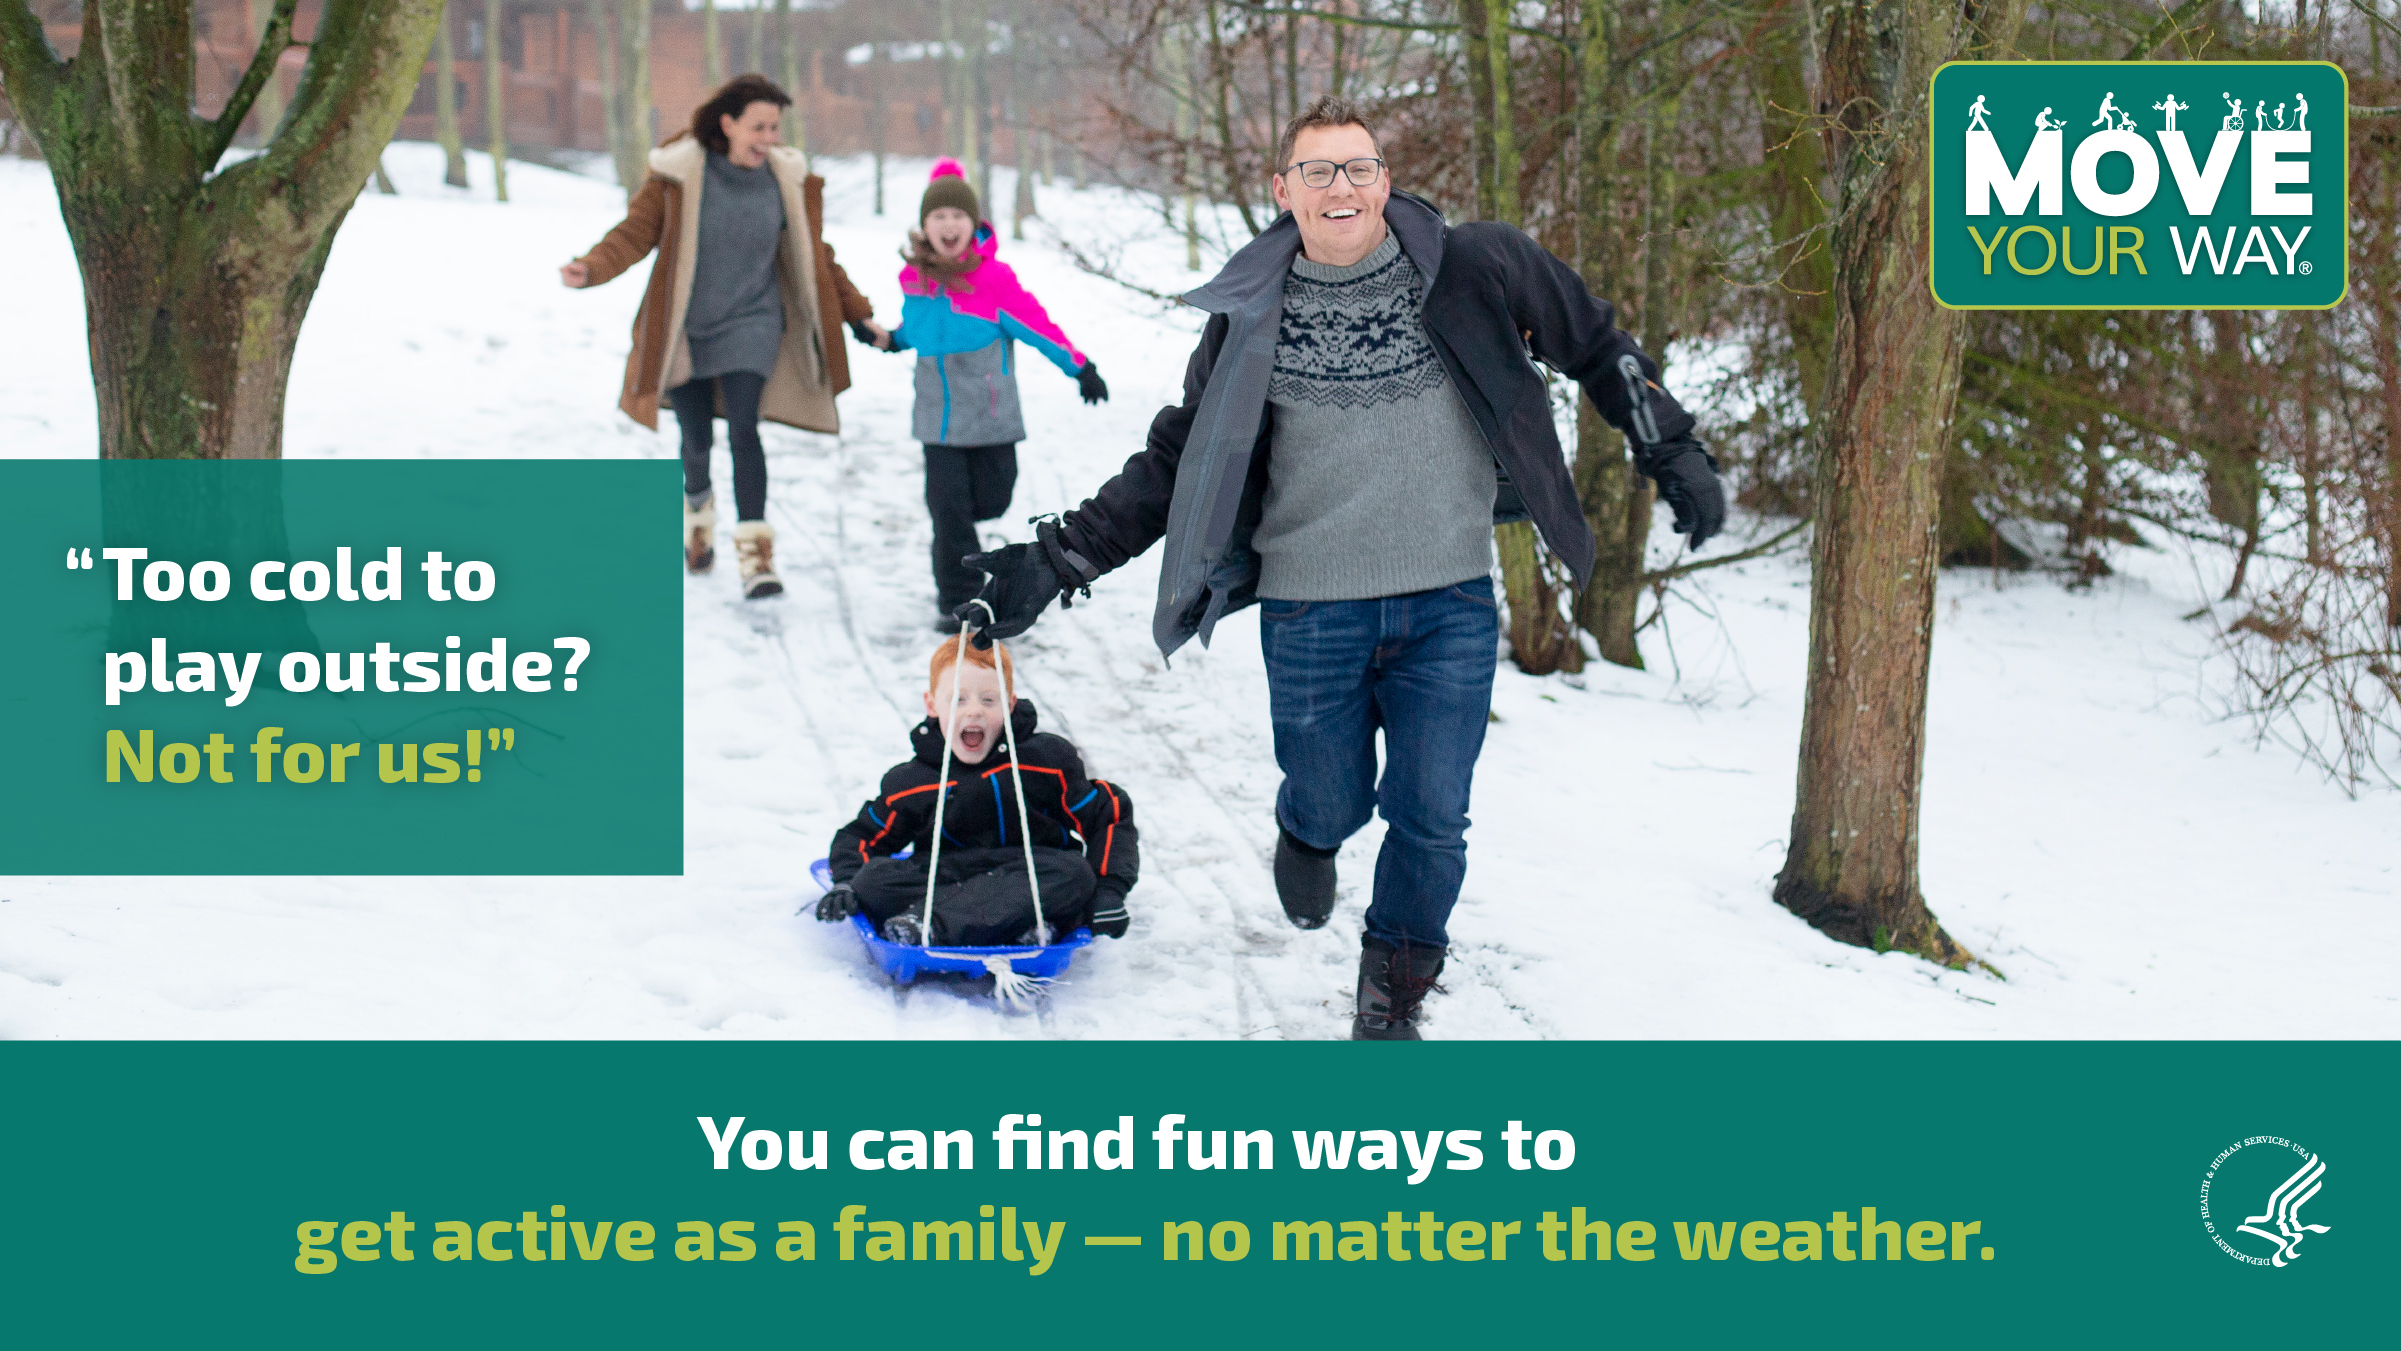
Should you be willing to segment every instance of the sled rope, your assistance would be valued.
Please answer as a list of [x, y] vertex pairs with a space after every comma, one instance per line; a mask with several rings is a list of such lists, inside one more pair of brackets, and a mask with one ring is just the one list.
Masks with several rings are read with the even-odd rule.
[[[1031, 845], [1030, 816], [1019, 770], [1013, 723], [1015, 696], [1013, 680], [1002, 681], [1007, 702], [1003, 725], [1013, 787], [1016, 791], [1021, 836], [1039, 946], [1048, 947], [1050, 934], [1043, 911]], [[941, 727], [943, 747], [921, 925], [921, 942], [930, 944], [932, 911], [938, 883], [938, 868], [952, 754], [951, 733], [947, 727]], [[1005, 1004], [1029, 998], [1050, 980], [1016, 974], [1007, 956], [985, 957], [984, 966], [995, 975], [995, 995]], [[956, 655], [950, 671], [949, 721], [954, 725], [960, 702], [960, 669], [969, 635], [978, 625], [964, 620], [958, 633]], [[987, 622], [994, 617], [989, 605], [978, 599], [971, 603], [982, 609]], [[998, 659], [994, 663], [996, 677], [1001, 675]]]

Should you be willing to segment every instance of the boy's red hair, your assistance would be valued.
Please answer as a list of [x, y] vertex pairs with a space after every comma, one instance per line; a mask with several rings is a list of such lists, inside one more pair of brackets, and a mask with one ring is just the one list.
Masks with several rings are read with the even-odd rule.
[[[964, 659], [968, 664], [993, 669], [997, 665], [1004, 693], [1013, 703], [1015, 698], [1013, 659], [1004, 644], [996, 642], [988, 649], [980, 649], [970, 642], [965, 645]], [[962, 645], [954, 639], [936, 648], [930, 661], [928, 690], [938, 702], [946, 697], [945, 677], [962, 658], [960, 650]]]

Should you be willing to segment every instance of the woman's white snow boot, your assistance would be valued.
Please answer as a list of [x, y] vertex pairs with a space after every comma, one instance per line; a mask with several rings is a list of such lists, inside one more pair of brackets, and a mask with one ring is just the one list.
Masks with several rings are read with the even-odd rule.
[[774, 533], [771, 526], [763, 520], [738, 522], [734, 530], [735, 544], [745, 599], [757, 599], [779, 594], [785, 589], [773, 569], [773, 547]]
[[713, 568], [715, 515], [712, 496], [703, 499], [696, 508], [687, 498], [683, 516], [684, 553], [688, 574], [706, 574]]

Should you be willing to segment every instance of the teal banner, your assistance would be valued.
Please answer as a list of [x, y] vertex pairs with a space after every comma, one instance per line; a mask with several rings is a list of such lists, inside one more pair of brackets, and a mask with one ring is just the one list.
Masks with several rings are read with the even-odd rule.
[[147, 1345], [223, 1335], [256, 1346], [682, 1342], [701, 1335], [849, 1345], [961, 1340], [1133, 1346], [1286, 1345], [1554, 1336], [1569, 1344], [1897, 1346], [2376, 1344], [2389, 1338], [2386, 1286], [2401, 1249], [2385, 1217], [2401, 1197], [2391, 1132], [2401, 1060], [2391, 1044], [1425, 1044], [1400, 1057], [1357, 1046], [1213, 1045], [105, 1044], [0, 1046], [13, 1109], [0, 1118], [0, 1149], [18, 1165], [0, 1234], [13, 1337], [27, 1345]]
[[2325, 62], [1962, 62], [1943, 65], [1930, 80], [1930, 285], [1938, 303], [1974, 309], [2327, 308], [2342, 300], [2347, 277], [2347, 81], [2340, 68]]
[[0, 615], [10, 655], [0, 666], [1, 874], [677, 874], [682, 849], [680, 593], [675, 555], [677, 468], [665, 462], [0, 462]]

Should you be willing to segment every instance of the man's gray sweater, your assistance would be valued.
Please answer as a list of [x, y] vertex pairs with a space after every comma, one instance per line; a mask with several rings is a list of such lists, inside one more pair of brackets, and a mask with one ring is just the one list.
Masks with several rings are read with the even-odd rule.
[[1331, 267], [1296, 256], [1286, 281], [1269, 397], [1272, 421], [1269, 480], [1253, 544], [1262, 561], [1258, 595], [1283, 601], [1368, 599], [1434, 589], [1489, 574], [1496, 473], [1494, 458], [1423, 331], [1421, 276], [1391, 235], [1367, 257], [1347, 267]]

